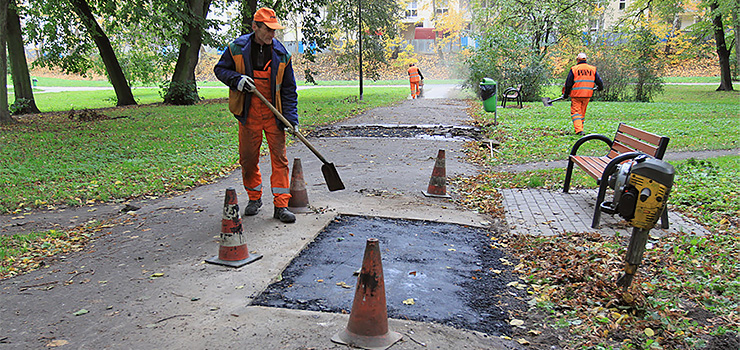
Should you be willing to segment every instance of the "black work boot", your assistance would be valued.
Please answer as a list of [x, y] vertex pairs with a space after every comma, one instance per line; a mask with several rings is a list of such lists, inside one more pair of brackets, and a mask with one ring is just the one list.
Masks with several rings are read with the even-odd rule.
[[275, 207], [274, 209], [274, 213], [273, 217], [280, 220], [281, 222], [286, 223], [292, 223], [296, 221], [296, 216], [285, 207]]
[[247, 205], [244, 211], [244, 216], [253, 216], [257, 214], [262, 205], [262, 203], [261, 199], [257, 199], [259, 200], [249, 200]]

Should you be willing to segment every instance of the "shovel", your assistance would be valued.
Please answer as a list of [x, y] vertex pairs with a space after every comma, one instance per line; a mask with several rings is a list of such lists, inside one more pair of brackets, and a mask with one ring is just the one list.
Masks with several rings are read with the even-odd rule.
[[[323, 164], [321, 168], [324, 178], [328, 187], [329, 191], [343, 190], [345, 187], [333, 163], [329, 163], [307, 139], [299, 132], [295, 129], [294, 134], [320, 159]], [[293, 127], [290, 123], [266, 98], [255, 88], [252, 92], [257, 95], [260, 100], [284, 123], [286, 127], [293, 129]]]
[[542, 101], [545, 107], [551, 107], [553, 102], [561, 100], [565, 97], [563, 96], [553, 99], [547, 98], [548, 97], [542, 98]]

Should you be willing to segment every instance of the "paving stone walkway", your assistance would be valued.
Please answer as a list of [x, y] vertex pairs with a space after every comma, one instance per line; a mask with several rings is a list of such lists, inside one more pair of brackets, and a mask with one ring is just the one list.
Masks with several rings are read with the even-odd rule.
[[[538, 189], [502, 189], [506, 220], [512, 234], [549, 235], [561, 234], [565, 232], [590, 232], [597, 231], [603, 234], [612, 235], [617, 234], [630, 236], [632, 228], [617, 215], [613, 216], [602, 213], [599, 227], [595, 229], [591, 228], [597, 193], [597, 189], [590, 189], [572, 190], [568, 193]], [[659, 222], [657, 227], [651, 230], [652, 235], [660, 236], [670, 232], [680, 232], [704, 235], [710, 233], [699, 225], [676, 212], [669, 210], [669, 229], [662, 229]], [[606, 200], [610, 200], [614, 196], [607, 192]]]

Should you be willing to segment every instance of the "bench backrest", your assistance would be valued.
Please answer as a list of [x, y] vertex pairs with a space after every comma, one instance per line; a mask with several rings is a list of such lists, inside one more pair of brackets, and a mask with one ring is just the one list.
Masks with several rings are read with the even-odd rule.
[[639, 151], [652, 156], [658, 159], [662, 159], [665, 153], [669, 141], [669, 137], [664, 137], [635, 128], [621, 122], [615, 136], [611, 150], [608, 157], [612, 158], [620, 154], [630, 152]]

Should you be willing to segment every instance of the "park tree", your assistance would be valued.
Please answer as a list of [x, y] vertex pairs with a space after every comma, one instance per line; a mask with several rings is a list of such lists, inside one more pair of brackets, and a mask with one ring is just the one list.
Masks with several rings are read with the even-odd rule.
[[[387, 67], [388, 63], [385, 53], [385, 43], [396, 37], [399, 31], [398, 27], [402, 9], [398, 2], [391, 0], [360, 0], [347, 6], [347, 2], [343, 1], [333, 0], [329, 6], [327, 19], [330, 31], [339, 44], [333, 48], [338, 52], [338, 63], [347, 71], [362, 71], [371, 79], [376, 80], [380, 78], [380, 72]], [[358, 7], [361, 3], [362, 12], [358, 14]], [[358, 59], [361, 55], [362, 59], [362, 67]], [[360, 55], [360, 42], [362, 46], [362, 50]]]
[[440, 14], [435, 14], [434, 21], [434, 27], [438, 34], [435, 38], [435, 49], [440, 57], [443, 57], [443, 49], [445, 48], [452, 49], [453, 44], [461, 42], [460, 41], [461, 36], [466, 25], [462, 13], [456, 8], [450, 7], [447, 12]]
[[[738, 32], [740, 25], [737, 18], [737, 14], [740, 10], [740, 3], [736, 0], [702, 0], [701, 5], [705, 11], [700, 21], [689, 28], [692, 33], [695, 48], [701, 48], [706, 47], [700, 44], [709, 37], [714, 37], [714, 46], [718, 59], [721, 81], [717, 91], [733, 91], [732, 83], [731, 54], [733, 44], [738, 43]], [[673, 23], [669, 37], [675, 37], [675, 24], [678, 19], [678, 14], [687, 10], [689, 5], [680, 0], [638, 0], [630, 5], [625, 20], [634, 23], [656, 16], [669, 23]], [[729, 28], [734, 28], [734, 36], [728, 36]]]
[[206, 19], [211, 2], [211, 0], [187, 0], [187, 8], [182, 17], [182, 30], [184, 34], [181, 39], [179, 53], [173, 74], [164, 98], [165, 103], [182, 105], [187, 104], [193, 104], [199, 100], [196, 83], [195, 70], [198, 62], [199, 54], [206, 26]]
[[729, 16], [731, 12], [736, 13], [740, 7], [736, 0], [730, 2], [718, 0], [707, 0], [707, 4], [710, 10], [708, 14], [712, 24], [712, 30], [714, 37], [719, 63], [721, 81], [717, 91], [733, 91], [730, 63], [730, 56], [731, 46], [728, 48], [727, 42], [725, 36], [725, 28], [723, 18]]
[[8, 55], [13, 83], [15, 100], [12, 107], [13, 114], [19, 114], [36, 113], [40, 112], [36, 105], [27, 61], [25, 53], [25, 47], [20, 22], [19, 9], [15, 0], [9, 0], [9, 4], [7, 14]]
[[12, 123], [16, 121], [11, 117], [8, 106], [7, 73], [6, 41], [7, 35], [7, 25], [6, 27], [7, 18], [8, 0], [0, 0], [0, 123], [5, 124]]
[[579, 42], [583, 39], [582, 34], [584, 29], [598, 13], [597, 1], [593, 0], [477, 0], [473, 2], [473, 22], [477, 46], [465, 60], [471, 71], [465, 85], [476, 88], [478, 83], [484, 77], [494, 78], [501, 86], [523, 85], [522, 94], [525, 100], [535, 101], [540, 97], [540, 89], [550, 78], [552, 69], [548, 60], [549, 49], [557, 43]]
[[[59, 67], [66, 73], [79, 74], [85, 76], [92, 67], [92, 58], [93, 47], [96, 47], [106, 70], [107, 75], [115, 91], [118, 106], [131, 105], [136, 104], [128, 82], [124, 74], [110, 40], [106, 33], [100, 25], [97, 19], [117, 16], [115, 1], [93, 0], [97, 8], [92, 8], [87, 0], [71, 0], [65, 1], [37, 0], [32, 2], [26, 27], [27, 34], [41, 49], [41, 53], [33, 64], [50, 68]], [[70, 18], [70, 14], [74, 14], [76, 19]]]

